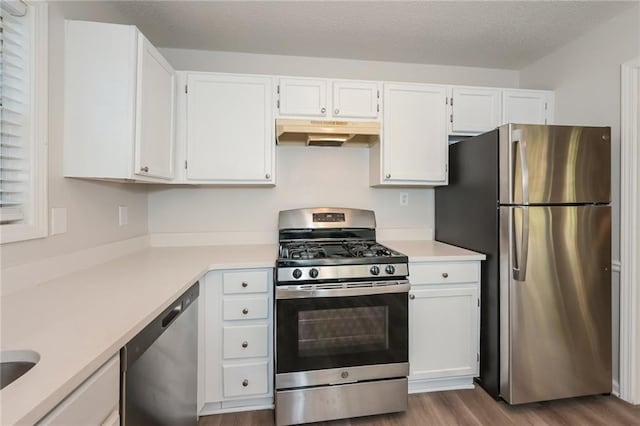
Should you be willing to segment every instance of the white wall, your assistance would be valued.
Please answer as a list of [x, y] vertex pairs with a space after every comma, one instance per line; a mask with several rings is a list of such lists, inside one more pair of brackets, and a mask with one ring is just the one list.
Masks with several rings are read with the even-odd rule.
[[518, 87], [519, 73], [512, 70], [436, 65], [341, 59], [242, 53], [232, 52], [192, 50], [186, 49], [162, 48], [161, 52], [178, 70], [266, 74], [316, 77], [416, 82], [503, 87]]
[[[612, 257], [617, 261], [620, 257], [620, 86], [621, 64], [637, 57], [640, 53], [640, 4], [610, 20], [560, 49], [521, 70], [520, 75], [520, 87], [535, 89], [542, 88], [555, 90], [555, 118], [557, 123], [612, 126], [612, 206], [613, 216]], [[619, 314], [619, 300], [613, 299], [614, 337], [614, 381], [618, 380]], [[619, 296], [619, 273], [613, 273], [613, 297]]]
[[[369, 187], [369, 150], [365, 148], [344, 148], [277, 146], [277, 186], [273, 188], [210, 188], [204, 187], [164, 189], [158, 186], [151, 187], [149, 195], [149, 232], [154, 233], [210, 232], [248, 231], [271, 235], [274, 242], [277, 238], [277, 212], [284, 209], [314, 206], [339, 206], [372, 209], [376, 212], [379, 229], [418, 228], [429, 234], [433, 227], [433, 189], [393, 189]], [[160, 49], [176, 69], [185, 70], [306, 76], [320, 77], [423, 82], [510, 87], [518, 87], [518, 72], [506, 70], [334, 59], [172, 49]], [[399, 206], [399, 192], [409, 192], [409, 206]]]
[[[48, 144], [49, 160], [48, 167], [49, 207], [67, 207], [67, 233], [29, 241], [1, 245], [2, 268], [25, 264], [45, 258], [65, 254], [111, 242], [147, 234], [147, 198], [145, 185], [117, 184], [66, 179], [62, 177], [62, 167], [64, 131], [63, 125], [64, 67], [64, 17], [115, 22], [124, 22], [125, 18], [114, 12], [109, 4], [82, 4], [81, 2], [66, 4], [51, 2], [49, 8], [49, 118]], [[121, 227], [117, 224], [117, 205], [126, 205], [129, 209], [129, 225]]]

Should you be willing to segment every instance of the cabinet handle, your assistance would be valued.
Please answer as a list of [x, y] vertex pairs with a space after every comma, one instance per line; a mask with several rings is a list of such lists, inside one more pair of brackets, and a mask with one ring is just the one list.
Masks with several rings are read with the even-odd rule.
[[391, 174], [386, 174], [385, 177], [386, 179], [390, 179], [391, 178]]
[[415, 295], [414, 294], [410, 294], [409, 297], [412, 301], [413, 300], [415, 299]]
[[271, 176], [268, 172], [266, 175], [265, 173], [265, 178], [268, 179], [272, 178], [271, 177]]
[[338, 115], [339, 113], [339, 109], [335, 109], [334, 112], [335, 115]]
[[243, 314], [246, 315], [248, 314], [249, 310], [246, 308], [245, 307], [242, 311]]
[[322, 107], [320, 111], [322, 114], [326, 113], [326, 108], [324, 107]]
[[442, 277], [445, 278], [449, 277], [448, 276], [448, 274], [449, 273], [446, 272], [442, 273]]
[[247, 341], [243, 341], [242, 343], [242, 347], [245, 348], [249, 347], [248, 346], [248, 342]]
[[147, 166], [143, 166], [145, 167], [141, 167], [140, 170], [141, 171], [147, 173], [145, 172], [149, 172], [149, 167]]
[[244, 379], [242, 383], [243, 388], [244, 387], [246, 387], [250, 384], [249, 383], [248, 379]]
[[248, 287], [248, 282], [244, 281], [243, 281], [241, 285], [242, 285], [243, 289], [244, 288]]

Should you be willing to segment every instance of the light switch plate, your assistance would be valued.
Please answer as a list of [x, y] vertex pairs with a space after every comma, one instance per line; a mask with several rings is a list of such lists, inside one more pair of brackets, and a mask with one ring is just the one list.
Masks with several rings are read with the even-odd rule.
[[51, 235], [55, 235], [62, 234], [67, 232], [67, 209], [63, 207], [58, 208], [51, 208], [50, 233]]
[[118, 206], [118, 216], [119, 226], [123, 226], [128, 224], [128, 207], [126, 206]]

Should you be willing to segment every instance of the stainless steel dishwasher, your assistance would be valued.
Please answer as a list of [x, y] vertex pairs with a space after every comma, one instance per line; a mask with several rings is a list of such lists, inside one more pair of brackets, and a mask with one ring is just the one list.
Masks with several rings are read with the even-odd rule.
[[121, 406], [122, 426], [142, 426], [151, 425], [192, 426], [197, 424], [197, 334], [199, 282], [197, 282], [135, 337], [121, 349], [121, 391], [120, 400]]

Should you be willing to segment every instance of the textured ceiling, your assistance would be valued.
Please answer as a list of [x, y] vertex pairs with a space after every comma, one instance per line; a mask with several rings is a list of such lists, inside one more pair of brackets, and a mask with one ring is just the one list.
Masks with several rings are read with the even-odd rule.
[[379, 2], [359, 1], [296, 1], [276, 2], [254, 1], [125, 1], [112, 3], [130, 22], [136, 24], [156, 46], [167, 47], [305, 56], [327, 57], [432, 64], [471, 66], [510, 69], [519, 69], [549, 53], [637, 3], [610, 1], [466, 1]]

